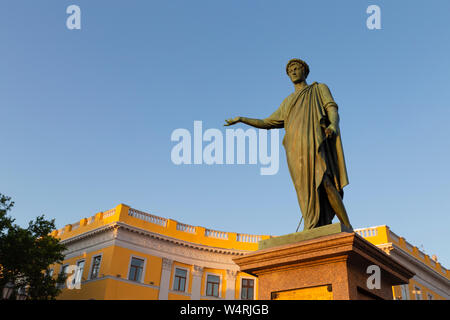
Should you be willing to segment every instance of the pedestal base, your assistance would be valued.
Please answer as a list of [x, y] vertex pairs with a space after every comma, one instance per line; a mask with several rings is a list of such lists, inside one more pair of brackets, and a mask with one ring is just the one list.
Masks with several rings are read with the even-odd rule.
[[280, 299], [313, 300], [327, 299], [336, 300], [382, 299], [393, 300], [392, 286], [407, 283], [414, 273], [395, 261], [382, 251], [353, 232], [340, 232], [336, 234], [327, 235], [312, 239], [268, 248], [234, 259], [235, 263], [240, 266], [240, 270], [254, 275], [258, 277], [258, 296], [260, 300]]

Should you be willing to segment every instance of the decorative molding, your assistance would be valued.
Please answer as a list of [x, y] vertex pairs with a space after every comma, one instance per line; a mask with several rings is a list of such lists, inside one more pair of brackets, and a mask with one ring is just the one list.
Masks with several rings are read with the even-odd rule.
[[394, 250], [394, 247], [391, 245], [387, 246], [376, 246], [378, 247], [387, 254], [390, 254], [391, 251]]
[[192, 276], [201, 277], [203, 273], [204, 268], [200, 266], [196, 265], [193, 265], [192, 272]]
[[207, 266], [213, 268], [240, 270], [238, 266], [234, 264], [232, 257], [237, 256], [244, 255], [246, 251], [227, 249], [223, 249], [193, 244], [167, 237], [158, 235], [132, 227], [126, 226], [120, 226], [119, 232], [115, 241], [115, 245], [146, 253], [155, 256], [163, 257], [191, 265], [198, 265], [203, 267]]
[[173, 260], [165, 258], [163, 258], [162, 261], [162, 269], [167, 271], [171, 271], [172, 267]]
[[231, 270], [227, 269], [226, 272], [226, 280], [232, 280], [236, 278], [238, 271], [236, 270]]
[[68, 244], [66, 244], [67, 248], [64, 252], [65, 258], [66, 259], [79, 256], [86, 252], [86, 253], [103, 249], [103, 248], [111, 246], [114, 244], [114, 240], [113, 233], [109, 230], [105, 230], [105, 233], [97, 233], [83, 239], [76, 241], [72, 241]]
[[[144, 245], [150, 243], [150, 239], [155, 239], [160, 240], [184, 247], [197, 250], [203, 252], [207, 252], [216, 253], [221, 255], [240, 256], [252, 251], [230, 249], [214, 247], [200, 244], [197, 244], [174, 238], [152, 232], [119, 222], [114, 222], [70, 238], [65, 239], [60, 242], [70, 247], [72, 252], [76, 250], [73, 244], [78, 243], [82, 240], [95, 237], [95, 241], [93, 243], [103, 240], [97, 237], [97, 236], [108, 231], [113, 230], [112, 234], [109, 234], [103, 238], [108, 240], [113, 239], [121, 239], [119, 235], [119, 230], [126, 230], [134, 234], [146, 236], [146, 241], [138, 241]], [[86, 247], [86, 242], [83, 242], [82, 246]], [[163, 247], [160, 243], [159, 246]]]
[[104, 248], [112, 246], [117, 246], [126, 248], [154, 256], [168, 259], [191, 265], [196, 265], [201, 267], [205, 267], [238, 271], [239, 267], [233, 262], [232, 258], [244, 255], [250, 251], [220, 248], [192, 243], [147, 231], [142, 229], [119, 222], [113, 222], [90, 231], [61, 241], [68, 247], [64, 253], [67, 259], [79, 256], [85, 253], [102, 250]]
[[98, 234], [103, 233], [112, 229], [115, 227], [116, 223], [114, 222], [89, 231], [83, 233], [66, 239], [62, 240], [61, 241], [62, 244], [69, 245], [74, 242], [75, 242], [88, 238], [92, 237]]
[[113, 237], [116, 238], [117, 238], [119, 226], [116, 224], [114, 224], [113, 227]]
[[114, 222], [121, 228], [137, 234], [146, 236], [146, 237], [165, 241], [185, 247], [190, 248], [197, 249], [197, 250], [234, 256], [240, 256], [252, 251], [244, 250], [240, 250], [221, 248], [209, 246], [201, 244], [198, 244], [178, 239], [152, 232], [142, 229], [120, 222]]

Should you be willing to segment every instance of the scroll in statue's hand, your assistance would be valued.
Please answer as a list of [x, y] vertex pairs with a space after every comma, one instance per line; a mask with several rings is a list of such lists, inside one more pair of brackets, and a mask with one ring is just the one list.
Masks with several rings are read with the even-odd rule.
[[325, 130], [326, 138], [331, 138], [337, 134], [337, 130], [336, 129], [333, 125], [329, 125]]

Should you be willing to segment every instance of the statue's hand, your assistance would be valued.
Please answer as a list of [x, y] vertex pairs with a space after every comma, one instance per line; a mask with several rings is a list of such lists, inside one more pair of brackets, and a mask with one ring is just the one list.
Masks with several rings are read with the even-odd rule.
[[224, 126], [230, 126], [235, 124], [241, 121], [241, 118], [240, 117], [236, 117], [234, 118], [225, 120], [227, 124], [224, 124]]
[[326, 138], [331, 138], [337, 134], [337, 131], [335, 127], [331, 124], [325, 129]]

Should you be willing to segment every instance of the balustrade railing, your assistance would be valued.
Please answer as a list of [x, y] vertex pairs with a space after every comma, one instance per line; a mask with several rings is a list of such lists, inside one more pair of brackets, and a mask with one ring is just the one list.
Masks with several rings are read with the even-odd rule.
[[103, 213], [103, 219], [107, 218], [114, 215], [116, 211], [116, 210], [114, 207], [113, 209], [106, 211]]
[[[129, 216], [154, 224], [164, 227], [167, 227], [169, 219], [164, 218], [131, 208], [128, 209], [128, 216]], [[223, 240], [230, 240], [230, 233], [211, 229], [204, 229], [204, 235], [205, 237]], [[243, 243], [256, 243], [262, 240], [262, 236], [236, 233], [236, 241]], [[176, 230], [192, 234], [197, 234], [198, 230], [198, 227], [176, 221]], [[101, 219], [104, 219], [113, 216], [116, 212], [116, 207], [107, 211], [103, 212]], [[97, 214], [87, 218], [85, 225], [89, 225], [95, 222]], [[71, 230], [78, 230], [81, 226], [79, 221], [76, 223], [72, 224]], [[66, 229], [63, 228], [58, 230], [58, 235], [60, 236], [65, 233]]]
[[94, 222], [95, 220], [95, 215], [90, 217], [89, 217], [87, 221], [87, 223], [88, 225]]
[[229, 239], [228, 238], [228, 233], [226, 232], [218, 231], [209, 229], [205, 229], [205, 236], [208, 237], [220, 239], [225, 240]]
[[189, 233], [195, 234], [196, 232], [196, 227], [194, 226], [189, 225], [178, 222], [177, 223], [176, 228], [177, 230]]
[[74, 224], [72, 224], [72, 226], [71, 230], [73, 231], [79, 228], [80, 227], [80, 223], [78, 222]]
[[128, 215], [136, 218], [139, 219], [155, 224], [165, 227], [167, 226], [167, 219], [140, 211], [130, 208], [128, 212]]
[[237, 241], [239, 242], [256, 243], [260, 241], [261, 241], [262, 237], [258, 235], [240, 234], [238, 232], [237, 237]]
[[360, 236], [364, 238], [367, 237], [377, 236], [378, 234], [378, 229], [376, 228], [366, 228], [364, 229], [357, 229], [354, 231], [360, 235]]

